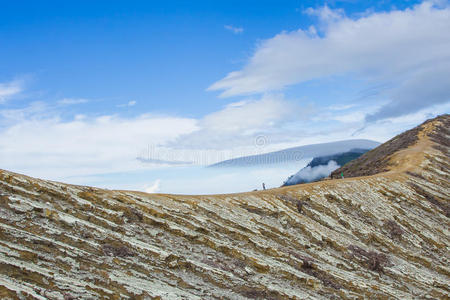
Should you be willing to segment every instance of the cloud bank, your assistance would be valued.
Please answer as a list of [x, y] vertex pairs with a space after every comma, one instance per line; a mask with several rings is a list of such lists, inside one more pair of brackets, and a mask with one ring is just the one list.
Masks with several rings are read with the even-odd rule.
[[255, 147], [255, 139], [259, 136], [269, 137], [282, 132], [280, 126], [285, 123], [297, 119], [303, 119], [309, 110], [300, 108], [291, 101], [285, 99], [283, 95], [266, 94], [259, 98], [255, 99], [248, 99], [241, 101], [228, 104], [223, 109], [209, 114], [200, 119], [198, 123], [199, 130], [179, 138], [170, 145], [175, 148], [196, 149], [229, 149], [239, 147]]
[[136, 160], [137, 153], [149, 144], [157, 145], [164, 144], [173, 140], [183, 134], [188, 134], [197, 129], [196, 120], [188, 118], [149, 115], [145, 114], [130, 118], [124, 118], [114, 115], [104, 115], [96, 117], [77, 116], [69, 120], [61, 118], [60, 114], [43, 104], [36, 105], [20, 110], [0, 110], [0, 115], [7, 116], [13, 119], [2, 118], [3, 124], [0, 128], [0, 164], [3, 168], [33, 176], [59, 180], [73, 176], [108, 173], [121, 172], [146, 168], [146, 165]]
[[384, 86], [379, 91], [378, 103], [386, 103], [377, 111], [367, 116], [367, 121], [374, 121], [415, 112], [428, 106], [445, 103], [450, 100], [450, 17], [450, 7], [445, 4], [438, 5], [434, 2], [427, 1], [408, 9], [373, 13], [355, 18], [347, 17], [342, 10], [332, 10], [326, 6], [318, 9], [307, 9], [305, 13], [318, 18], [318, 26], [289, 32], [283, 32], [261, 43], [245, 66], [241, 69], [230, 73], [224, 78], [211, 85], [208, 89], [222, 91], [221, 96], [225, 97], [267, 92], [282, 89], [288, 86], [333, 76], [347, 76], [356, 80], [363, 80], [368, 86]]
[[319, 165], [315, 167], [308, 166], [302, 169], [287, 180], [286, 183], [288, 185], [314, 181], [315, 180], [329, 176], [332, 172], [340, 167], [334, 160], [330, 160], [327, 165]]

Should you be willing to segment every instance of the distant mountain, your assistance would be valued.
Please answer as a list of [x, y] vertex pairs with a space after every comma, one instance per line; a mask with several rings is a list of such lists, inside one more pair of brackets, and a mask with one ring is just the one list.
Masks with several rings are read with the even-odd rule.
[[330, 155], [347, 152], [353, 149], [371, 149], [376, 147], [381, 144], [372, 140], [360, 139], [354, 139], [352, 140], [346, 140], [328, 143], [315, 144], [295, 147], [273, 152], [263, 154], [241, 157], [227, 160], [210, 165], [209, 167], [247, 167], [261, 165], [266, 165], [286, 163], [297, 162], [303, 159]]
[[282, 186], [286, 186], [317, 181], [326, 177], [327, 177], [335, 170], [349, 162], [359, 157], [371, 149], [353, 149], [347, 152], [332, 155], [316, 157], [305, 167], [295, 174], [290, 176], [283, 184]]

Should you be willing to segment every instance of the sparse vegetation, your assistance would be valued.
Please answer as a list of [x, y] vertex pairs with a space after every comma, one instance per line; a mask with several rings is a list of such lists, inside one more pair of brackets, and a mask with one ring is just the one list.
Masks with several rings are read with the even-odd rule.
[[297, 210], [299, 213], [302, 213], [303, 203], [303, 202], [304, 201], [298, 200], [296, 204]]
[[420, 174], [409, 171], [406, 171], [405, 173], [411, 176], [418, 178], [422, 180], [426, 180], [426, 178], [425, 178]]
[[69, 293], [65, 293], [64, 296], [64, 300], [75, 300], [76, 298], [70, 294]]
[[337, 202], [338, 200], [339, 199], [335, 196], [331, 194], [325, 194], [325, 198], [330, 202]]
[[239, 276], [241, 271], [247, 266], [246, 262], [241, 259], [235, 258], [234, 258], [230, 261], [225, 261], [224, 259], [216, 258], [215, 259], [209, 258], [204, 258], [201, 262], [217, 269], [221, 269], [225, 271], [234, 273], [235, 275]]
[[143, 214], [137, 209], [133, 207], [132, 207], [125, 210], [124, 215], [127, 219], [128, 222], [141, 222], [143, 219]]
[[330, 275], [326, 272], [321, 270], [316, 267], [314, 259], [310, 257], [298, 254], [296, 251], [290, 250], [289, 252], [292, 256], [301, 261], [300, 270], [305, 273], [318, 279], [326, 286], [335, 289], [339, 289], [343, 287], [338, 283], [334, 277]]
[[430, 139], [435, 142], [434, 148], [438, 149], [439, 150], [445, 155], [448, 157], [450, 156], [449, 151], [450, 145], [450, 141], [448, 137], [450, 136], [450, 115], [448, 114], [438, 117], [441, 124], [436, 125], [434, 130], [430, 133], [429, 134]]
[[116, 247], [110, 244], [104, 244], [103, 247], [103, 253], [108, 256], [123, 257], [133, 256], [135, 255], [134, 252], [127, 247], [125, 246], [120, 246]]
[[404, 233], [404, 231], [401, 227], [401, 226], [396, 223], [395, 221], [391, 220], [387, 220], [385, 223], [385, 227], [389, 230], [390, 236], [394, 239], [400, 239]]
[[411, 187], [420, 195], [422, 196], [428, 201], [442, 210], [447, 218], [450, 217], [450, 206], [446, 203], [440, 201], [433, 195], [418, 185], [413, 183], [410, 183]]
[[384, 267], [388, 266], [389, 265], [389, 261], [388, 257], [384, 254], [373, 251], [367, 251], [355, 245], [351, 245], [347, 248], [351, 251], [353, 257], [355, 257], [361, 260], [362, 259], [369, 270], [379, 272], [384, 272]]
[[250, 287], [252, 288], [243, 289], [240, 294], [249, 299], [256, 299], [273, 300], [281, 299], [285, 298], [283, 297], [278, 293], [274, 291], [270, 291], [262, 287]]
[[300, 257], [300, 258], [302, 262], [301, 268], [304, 270], [312, 270], [313, 268], [313, 259], [308, 257]]
[[418, 141], [418, 134], [422, 129], [424, 123], [395, 137], [383, 144], [367, 152], [361, 156], [349, 162], [340, 168], [332, 172], [330, 176], [335, 179], [341, 178], [341, 173], [343, 173], [346, 178], [372, 175], [387, 171], [389, 168], [389, 160], [392, 155], [398, 151], [406, 148], [414, 144]]
[[308, 257], [302, 257], [301, 259], [302, 261], [301, 270], [309, 275], [313, 276], [321, 281], [324, 286], [330, 287], [334, 289], [341, 289], [342, 287], [341, 285], [336, 282], [334, 278], [325, 272], [321, 270], [318, 269], [314, 264], [314, 260]]
[[250, 207], [244, 206], [245, 209], [249, 212], [253, 214], [256, 214], [261, 216], [266, 215], [266, 214], [263, 209], [255, 207]]
[[293, 196], [283, 195], [279, 195], [278, 198], [284, 202], [289, 205], [294, 205], [299, 213], [303, 213], [303, 208], [311, 199], [307, 196], [302, 196], [300, 199], [292, 197]]

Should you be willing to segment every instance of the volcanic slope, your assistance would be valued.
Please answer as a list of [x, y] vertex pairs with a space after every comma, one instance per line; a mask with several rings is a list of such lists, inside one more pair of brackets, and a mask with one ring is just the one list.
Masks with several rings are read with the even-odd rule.
[[200, 196], [150, 194], [128, 191], [113, 191], [41, 180], [0, 170], [0, 298], [75, 299], [99, 298], [122, 299], [268, 299], [392, 298], [401, 299], [419, 298], [448, 299], [450, 278], [449, 261], [449, 185], [450, 116], [444, 115], [429, 121], [363, 155], [365, 171], [355, 164], [343, 167], [350, 176], [368, 176], [329, 180], [263, 191], [236, 194]]

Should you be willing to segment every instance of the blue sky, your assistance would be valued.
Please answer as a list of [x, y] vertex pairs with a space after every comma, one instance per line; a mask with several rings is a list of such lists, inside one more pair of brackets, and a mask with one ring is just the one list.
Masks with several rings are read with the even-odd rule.
[[[322, 5], [321, 1], [130, 1], [2, 1], [2, 10], [0, 14], [0, 32], [1, 82], [24, 77], [28, 78], [27, 93], [35, 93], [46, 101], [57, 100], [63, 97], [93, 99], [88, 109], [93, 112], [110, 112], [114, 110], [110, 104], [121, 104], [133, 100], [139, 102], [134, 111], [151, 110], [200, 117], [223, 106], [226, 101], [216, 99], [216, 93], [206, 93], [205, 88], [231, 70], [241, 67], [251, 55], [258, 41], [270, 38], [284, 30], [289, 31], [315, 24], [315, 19], [301, 14], [304, 9]], [[345, 9], [350, 14], [361, 13], [368, 9], [389, 9], [393, 6], [404, 7], [414, 2], [387, 2], [375, 7], [363, 2], [340, 1], [328, 5]], [[245, 29], [242, 34], [235, 34], [223, 28], [227, 25]]]
[[[140, 172], [144, 169], [161, 170], [162, 165], [142, 165], [134, 158], [150, 146], [156, 149], [156, 158], [196, 157], [205, 164], [223, 158], [281, 149], [285, 147], [353, 138], [367, 138], [382, 142], [430, 117], [449, 111], [450, 45], [450, 9], [447, 1], [349, 1], [32, 1], [1, 1], [0, 20], [0, 167], [40, 177], [68, 181], [100, 174]], [[255, 139], [261, 135], [266, 142], [263, 148], [255, 148]]]

